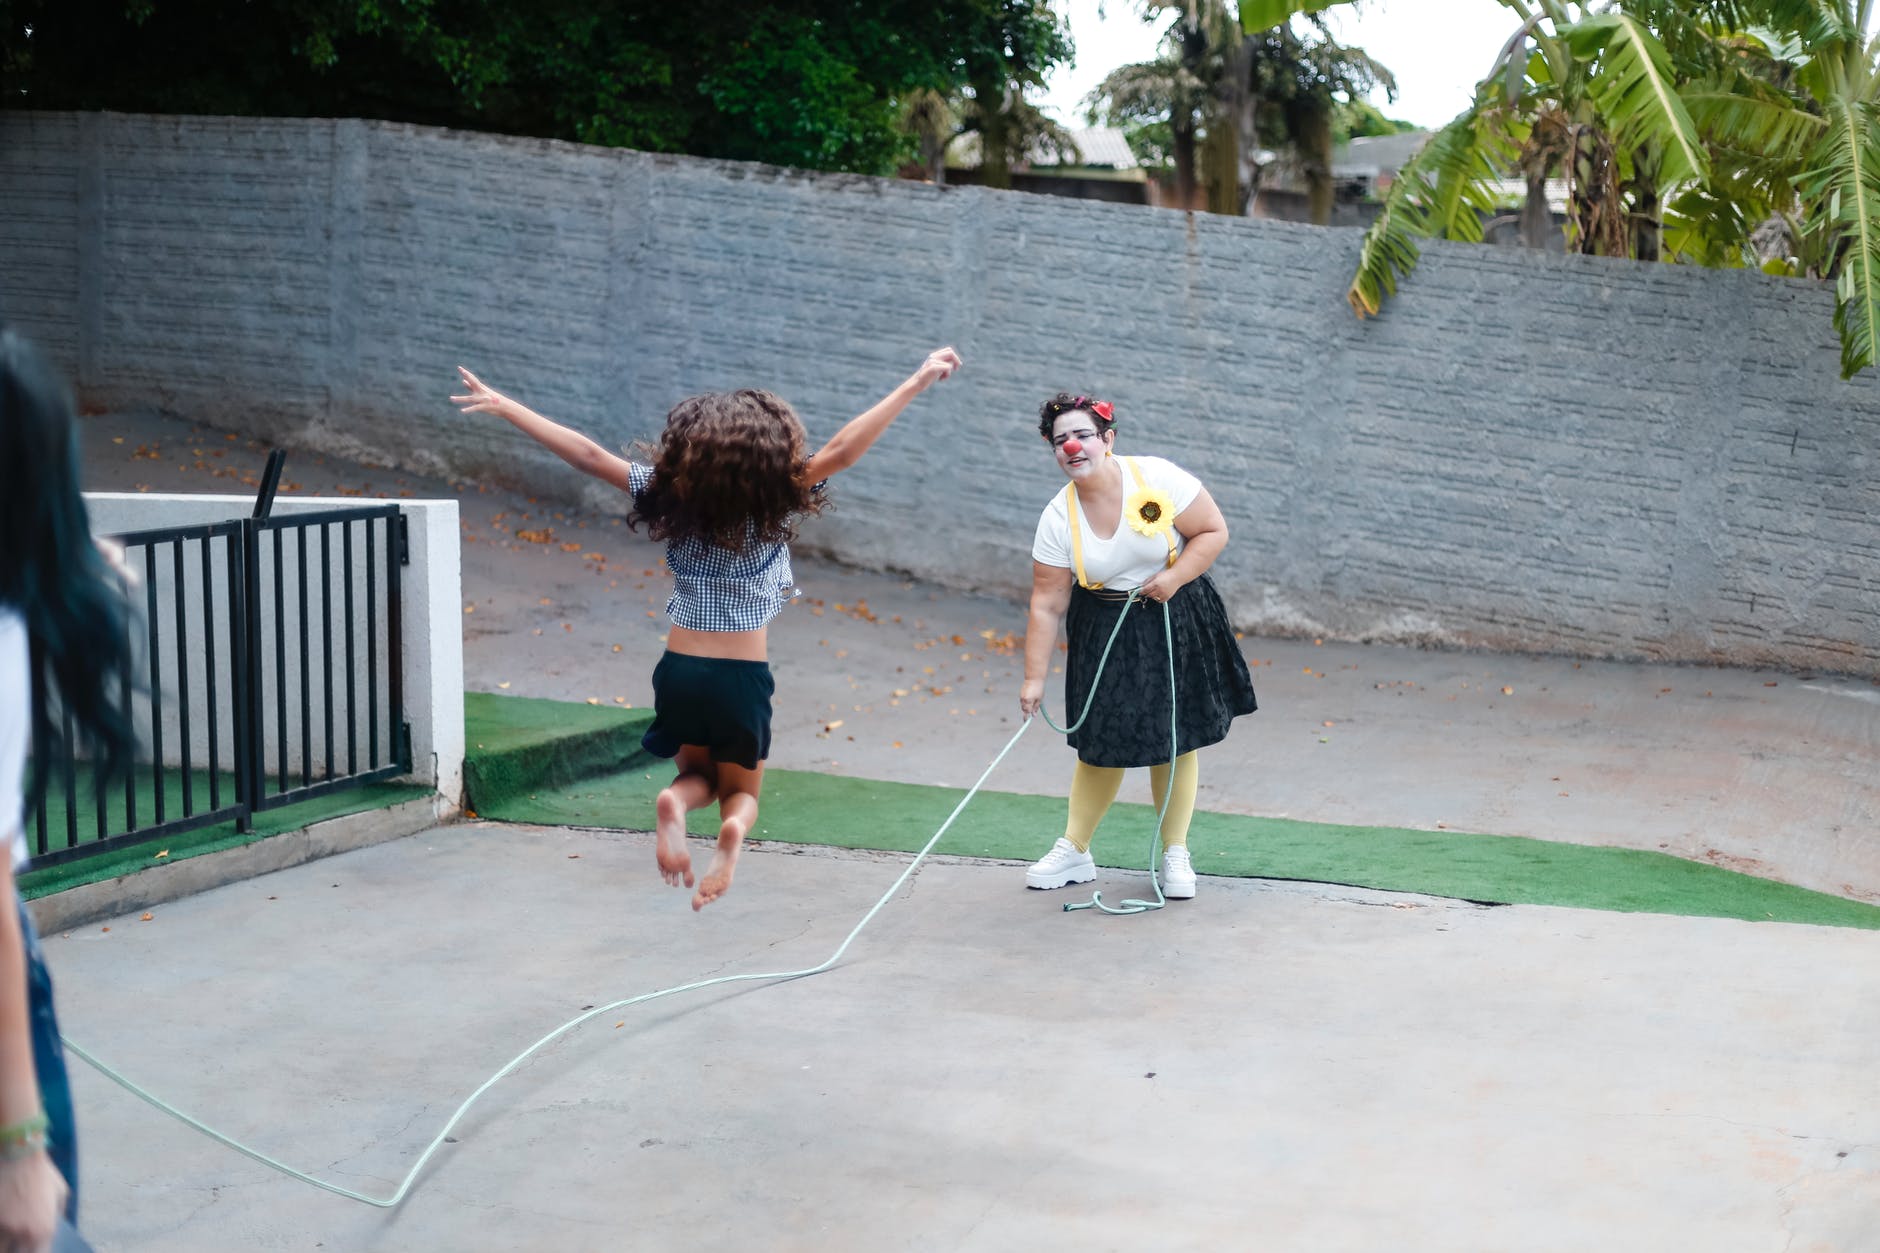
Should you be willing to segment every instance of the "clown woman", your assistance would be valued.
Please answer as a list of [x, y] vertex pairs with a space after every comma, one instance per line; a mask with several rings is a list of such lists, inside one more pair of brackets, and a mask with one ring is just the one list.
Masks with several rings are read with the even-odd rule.
[[[1193, 898], [1197, 884], [1186, 844], [1198, 787], [1197, 751], [1224, 740], [1234, 717], [1256, 710], [1251, 679], [1220, 598], [1206, 572], [1225, 547], [1229, 532], [1220, 510], [1197, 478], [1164, 458], [1117, 455], [1114, 407], [1107, 401], [1060, 393], [1040, 408], [1039, 429], [1068, 483], [1042, 511], [1033, 544], [1034, 565], [1020, 706], [1026, 717], [1038, 711], [1060, 624], [1068, 633], [1065, 708], [1073, 722], [1082, 710], [1119, 614], [1125, 616], [1085, 721], [1067, 740], [1078, 753], [1065, 833], [1026, 873], [1027, 887], [1045, 889], [1092, 881], [1097, 873], [1089, 849], [1093, 833], [1119, 790], [1125, 768], [1147, 766], [1157, 811], [1168, 800], [1161, 836], [1163, 892], [1171, 899]], [[1177, 748], [1171, 769], [1169, 658], [1162, 604], [1173, 633]]]

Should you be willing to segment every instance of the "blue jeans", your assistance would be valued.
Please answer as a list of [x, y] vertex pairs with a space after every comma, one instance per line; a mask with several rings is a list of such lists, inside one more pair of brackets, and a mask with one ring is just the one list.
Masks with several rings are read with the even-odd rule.
[[67, 1211], [67, 1221], [76, 1224], [78, 1193], [77, 1144], [70, 1084], [53, 1002], [51, 979], [45, 965], [37, 936], [23, 902], [15, 896], [25, 947], [29, 1015], [39, 1090], [49, 1122], [48, 1154], [71, 1188]]

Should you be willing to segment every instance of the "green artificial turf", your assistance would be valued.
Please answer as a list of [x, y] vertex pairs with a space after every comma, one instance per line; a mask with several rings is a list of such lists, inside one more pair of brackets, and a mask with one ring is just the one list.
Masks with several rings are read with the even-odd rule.
[[[120, 848], [22, 874], [17, 881], [21, 894], [29, 900], [147, 868], [244, 845], [339, 816], [383, 808], [431, 794], [433, 789], [421, 785], [376, 783], [295, 803], [254, 815], [253, 832], [238, 833], [233, 820]], [[56, 847], [64, 847], [65, 818], [61, 799], [49, 799], [49, 824]], [[80, 788], [79, 829], [82, 839], [95, 833], [95, 816]], [[181, 815], [179, 784], [173, 771], [168, 778], [167, 817]], [[148, 780], [141, 782], [137, 812], [146, 817], [154, 813]], [[198, 805], [206, 808], [206, 778], [197, 780]], [[122, 814], [119, 804], [107, 797], [107, 818]], [[28, 841], [35, 840], [36, 826], [28, 825]], [[233, 795], [233, 784], [229, 779], [223, 799]]]
[[545, 785], [552, 786], [617, 769], [644, 756], [639, 740], [652, 718], [651, 712], [481, 693], [465, 693], [466, 765], [466, 801], [471, 811], [479, 813], [514, 796]]
[[[1344, 884], [1473, 900], [1880, 928], [1880, 908], [1655, 852], [1462, 832], [1345, 826], [1197, 812], [1189, 840], [1197, 872]], [[916, 852], [953, 809], [963, 791], [771, 769], [766, 776], [758, 839]], [[484, 816], [515, 822], [651, 829], [653, 801], [667, 772], [643, 767], [518, 796], [482, 812]], [[1064, 802], [1058, 798], [982, 791], [935, 848], [939, 854], [1032, 860], [1063, 830]], [[1114, 805], [1092, 849], [1104, 866], [1143, 868], [1148, 864], [1154, 812], [1148, 805]], [[690, 827], [696, 835], [716, 834], [715, 812], [695, 812]]]
[[[1519, 903], [1880, 929], [1880, 907], [1654, 852], [1465, 832], [1348, 826], [1197, 812], [1189, 836], [1196, 869], [1199, 873], [1325, 882], [1494, 903]], [[773, 769], [766, 772], [761, 817], [752, 839], [916, 852], [965, 794], [960, 790]], [[565, 775], [527, 787], [527, 770], [505, 768], [506, 790], [474, 804], [484, 818], [539, 824], [651, 829], [654, 797], [670, 776], [670, 765], [641, 754], [590, 777], [570, 782]], [[1030, 861], [1063, 830], [1063, 799], [982, 790], [934, 850], [944, 854]], [[1093, 844], [1093, 855], [1105, 866], [1146, 868], [1155, 813], [1147, 804], [1114, 805]], [[471, 743], [496, 744], [497, 731], [483, 732], [481, 722], [506, 719], [510, 698], [490, 697], [474, 713]], [[589, 714], [610, 712], [551, 702], [517, 705], [518, 722], [552, 729], [556, 718], [543, 705]], [[715, 835], [715, 810], [694, 813], [692, 832]]]

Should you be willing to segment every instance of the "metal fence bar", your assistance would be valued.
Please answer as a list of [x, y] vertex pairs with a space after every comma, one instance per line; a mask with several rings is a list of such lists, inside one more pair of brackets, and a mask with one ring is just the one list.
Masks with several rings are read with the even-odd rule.
[[66, 810], [66, 835], [68, 847], [78, 845], [77, 816], [76, 759], [71, 747], [75, 733], [74, 723], [70, 708], [62, 703], [62, 732], [66, 750], [61, 754], [63, 761], [63, 779]]
[[377, 675], [377, 639], [374, 627], [377, 621], [375, 551], [372, 524], [368, 521], [364, 528], [366, 566], [367, 680], [368, 722], [368, 766], [375, 766], [379, 763], [378, 742]]
[[185, 588], [184, 541], [178, 540], [172, 544], [173, 601], [175, 608], [179, 728], [179, 779], [181, 787], [183, 816], [189, 817], [194, 815], [194, 785], [191, 767], [191, 730], [188, 655], [189, 637], [187, 627]]
[[[34, 686], [35, 703], [29, 711], [31, 751], [34, 766], [32, 774], [35, 791], [43, 794], [44, 763], [49, 753], [44, 720], [40, 715], [49, 669], [40, 646], [35, 642], [30, 642], [29, 670]], [[49, 844], [48, 833], [49, 817], [44, 804], [35, 804], [31, 848], [35, 855], [45, 855]]]
[[354, 613], [353, 568], [353, 522], [342, 523], [342, 560], [347, 576], [344, 582], [344, 615], [346, 626], [345, 650], [347, 681], [347, 712], [346, 725], [348, 774], [353, 774], [358, 772], [357, 749], [358, 674], [355, 651], [357, 624]]
[[160, 826], [165, 822], [165, 800], [163, 784], [163, 735], [160, 630], [160, 619], [157, 608], [155, 541], [143, 545], [146, 594], [148, 643], [149, 702], [151, 713], [152, 744], [153, 807], [155, 823]]
[[331, 524], [322, 522], [320, 528], [322, 638], [323, 645], [325, 770], [324, 777], [329, 780], [335, 778], [333, 648], [331, 578]]
[[403, 719], [404, 704], [402, 686], [402, 567], [407, 557], [402, 514], [393, 513], [386, 516], [387, 546], [387, 609], [388, 631], [387, 658], [391, 742], [389, 760], [406, 770], [410, 770], [410, 746]]
[[[284, 539], [281, 530], [274, 530], [274, 603], [275, 615], [274, 648], [276, 683], [277, 754], [278, 758], [277, 791], [285, 788], [289, 777], [286, 669], [286, 636], [284, 590]], [[259, 792], [256, 799], [258, 804], [263, 796]]]
[[[136, 784], [136, 768], [134, 760], [127, 760], [124, 767], [124, 801], [126, 830], [133, 830], [137, 827]], [[120, 676], [124, 701], [127, 708], [131, 705], [135, 691], [135, 686], [128, 649], [121, 661]]]
[[[301, 783], [303, 788], [311, 784], [313, 747], [311, 724], [311, 696], [309, 643], [308, 554], [308, 527], [301, 526], [297, 528], [298, 552], [298, 604], [297, 609], [300, 665], [299, 684], [300, 703]], [[285, 778], [282, 782], [285, 791]]]
[[205, 533], [201, 544], [202, 616], [206, 658], [205, 673], [208, 778], [210, 809], [220, 809], [220, 793], [218, 704], [215, 629], [216, 624], [212, 601], [213, 577], [213, 535]]
[[242, 638], [241, 656], [234, 666], [243, 686], [242, 713], [237, 744], [237, 770], [239, 798], [245, 811], [237, 826], [243, 832], [252, 831], [252, 815], [260, 800], [265, 721], [262, 695], [260, 551], [260, 525], [252, 519], [243, 523], [239, 540], [241, 601], [238, 633]]

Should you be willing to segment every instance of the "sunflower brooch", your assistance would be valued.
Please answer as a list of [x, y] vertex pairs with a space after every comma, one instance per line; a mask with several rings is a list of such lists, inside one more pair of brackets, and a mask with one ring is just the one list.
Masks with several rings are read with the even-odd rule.
[[1176, 510], [1171, 499], [1164, 491], [1151, 487], [1144, 487], [1129, 496], [1125, 503], [1124, 516], [1129, 526], [1139, 534], [1152, 537], [1166, 534], [1174, 524]]

